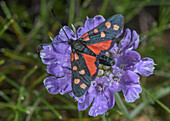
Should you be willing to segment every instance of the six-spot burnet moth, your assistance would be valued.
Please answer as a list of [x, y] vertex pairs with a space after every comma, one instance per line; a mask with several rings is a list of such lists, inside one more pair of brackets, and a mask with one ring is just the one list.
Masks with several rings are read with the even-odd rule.
[[[55, 18], [56, 18], [65, 34], [68, 39], [68, 41], [62, 41], [64, 42], [68, 42], [68, 43], [71, 47], [72, 51], [71, 55], [71, 59], [72, 79], [72, 89], [75, 96], [78, 97], [82, 96], [87, 91], [91, 84], [91, 81], [95, 79], [97, 75], [98, 71], [98, 67], [99, 63], [110, 66], [114, 64], [114, 60], [110, 58], [104, 55], [104, 54], [112, 48], [115, 42], [116, 36], [120, 33], [123, 28], [123, 26], [124, 20], [122, 15], [118, 14], [111, 17], [96, 27], [87, 32], [78, 39], [76, 40], [69, 39], [67, 35], [60, 22], [52, 10], [52, 12]], [[61, 42], [56, 42], [58, 43], [44, 44], [43, 44], [38, 47], [54, 44], [63, 43]]]

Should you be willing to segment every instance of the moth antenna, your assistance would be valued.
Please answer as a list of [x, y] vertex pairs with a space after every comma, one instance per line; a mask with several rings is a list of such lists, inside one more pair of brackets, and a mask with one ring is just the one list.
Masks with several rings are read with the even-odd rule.
[[62, 41], [60, 42], [53, 43], [47, 44], [42, 44], [38, 45], [37, 49], [37, 53], [41, 52], [40, 51], [40, 48], [44, 46], [52, 45], [60, 43], [64, 43], [68, 41]]
[[64, 29], [63, 28], [63, 27], [60, 22], [56, 15], [55, 14], [53, 10], [53, 7], [51, 10], [54, 17], [55, 17], [59, 24], [61, 28], [64, 32], [66, 36], [68, 39], [69, 41], [69, 38]]
[[[61, 41], [63, 42], [59, 42], [47, 44], [42, 44], [38, 45], [37, 50], [37, 52], [40, 52], [40, 48], [43, 46], [54, 45], [55, 44], [69, 42], [67, 41]], [[59, 24], [61, 28], [64, 32], [66, 36], [68, 39], [69, 40], [68, 34], [67, 36], [65, 29], [64, 31], [62, 24], [61, 26], [61, 24], [59, 20], [55, 14], [53, 10], [53, 7], [51, 10], [54, 17], [55, 17]]]

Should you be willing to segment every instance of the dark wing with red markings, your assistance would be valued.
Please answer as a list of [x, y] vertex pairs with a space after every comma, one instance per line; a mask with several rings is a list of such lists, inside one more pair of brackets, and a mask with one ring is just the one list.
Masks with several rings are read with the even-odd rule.
[[[100, 24], [100, 25], [81, 36], [82, 37], [77, 40], [79, 41], [86, 46], [84, 49], [83, 53], [78, 52], [74, 50], [72, 50], [73, 52], [71, 56], [72, 74], [72, 86], [73, 92], [76, 97], [80, 97], [81, 96], [87, 91], [91, 84], [91, 81], [97, 76], [99, 61], [97, 56], [102, 54], [109, 50], [113, 45], [115, 42], [115, 38], [121, 31], [123, 27], [123, 16], [121, 15], [116, 15], [109, 18], [109, 19]], [[95, 54], [94, 55], [94, 56], [91, 55]]]
[[78, 53], [72, 53], [71, 56], [72, 73], [72, 89], [75, 96], [78, 97], [82, 96], [87, 91], [91, 84], [91, 80], [96, 77], [98, 71], [98, 67], [99, 61], [95, 56], [87, 55], [88, 54], [83, 54], [76, 52]]
[[95, 28], [86, 33], [79, 38], [82, 42], [84, 44], [97, 55], [105, 53], [107, 51], [114, 45], [115, 41], [115, 37], [120, 33], [123, 28], [123, 26], [124, 20], [122, 15], [118, 14], [111, 17], [99, 25]]
[[115, 38], [121, 31], [123, 27], [124, 19], [122, 15], [120, 14], [116, 15], [115, 15], [111, 17], [99, 25], [95, 28], [89, 31], [83, 35], [78, 39], [81, 40], [82, 40], [85, 45], [90, 45], [98, 43], [105, 41], [111, 40]]

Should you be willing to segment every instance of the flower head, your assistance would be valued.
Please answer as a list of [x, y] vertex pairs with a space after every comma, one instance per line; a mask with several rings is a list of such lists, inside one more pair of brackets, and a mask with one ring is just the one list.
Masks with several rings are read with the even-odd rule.
[[[133, 102], [140, 97], [139, 94], [141, 93], [142, 89], [140, 85], [138, 73], [144, 76], [148, 76], [153, 74], [154, 68], [154, 61], [150, 58], [141, 58], [140, 54], [134, 50], [139, 46], [139, 35], [134, 31], [131, 33], [130, 29], [126, 29], [123, 39], [119, 43], [115, 43], [113, 47], [110, 51], [110, 53], [106, 53], [107, 56], [111, 56], [114, 59], [115, 63], [112, 67], [101, 66], [99, 65], [98, 77], [94, 80], [92, 80], [91, 85], [87, 92], [83, 96], [79, 97], [75, 97], [72, 91], [71, 80], [71, 62], [70, 57], [71, 49], [70, 45], [66, 42], [67, 43], [60, 43], [48, 46], [44, 46], [40, 53], [41, 58], [43, 63], [47, 65], [46, 72], [54, 76], [50, 76], [44, 79], [44, 84], [49, 93], [54, 94], [59, 94], [57, 93], [64, 94], [69, 93], [71, 97], [74, 97], [78, 102], [78, 110], [85, 110], [91, 105], [89, 112], [89, 116], [96, 116], [104, 114], [107, 110], [113, 108], [115, 101], [114, 97], [113, 92], [118, 92], [122, 91], [126, 101], [129, 102]], [[56, 36], [52, 42], [53, 43], [65, 41], [69, 39], [76, 40], [84, 34], [97, 26], [105, 20], [102, 16], [98, 15], [93, 18], [87, 19], [85, 23], [84, 27], [79, 27], [77, 30], [77, 36], [69, 27], [65, 26], [60, 30], [59, 35]], [[123, 29], [116, 37], [117, 38], [123, 33]]]

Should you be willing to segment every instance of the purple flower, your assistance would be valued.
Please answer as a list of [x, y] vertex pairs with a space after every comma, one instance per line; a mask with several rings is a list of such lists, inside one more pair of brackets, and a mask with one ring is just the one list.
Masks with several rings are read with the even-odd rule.
[[[123, 39], [118, 43], [120, 44], [115, 43], [113, 47], [110, 51], [110, 53], [106, 53], [107, 56], [111, 56], [114, 60], [116, 64], [111, 67], [99, 65], [99, 70], [98, 75], [100, 78], [97, 77], [94, 82], [92, 79], [91, 85], [87, 92], [83, 96], [79, 97], [75, 97], [72, 91], [71, 80], [71, 62], [70, 57], [71, 49], [70, 45], [66, 42], [67, 43], [62, 43], [46, 46], [44, 46], [40, 53], [41, 58], [43, 63], [47, 65], [46, 72], [54, 76], [50, 76], [44, 79], [44, 84], [49, 93], [54, 94], [59, 94], [57, 93], [64, 94], [69, 93], [71, 97], [74, 97], [78, 102], [78, 110], [84, 110], [91, 106], [89, 111], [89, 115], [94, 117], [100, 115], [104, 114], [107, 110], [113, 108], [115, 101], [114, 97], [113, 92], [118, 92], [122, 91], [126, 101], [129, 102], [133, 102], [140, 97], [139, 95], [142, 90], [139, 80], [141, 78], [137, 75], [140, 74], [143, 76], [148, 76], [153, 74], [154, 68], [154, 61], [150, 58], [141, 58], [140, 54], [134, 50], [139, 46], [139, 35], [134, 31], [131, 33], [130, 29], [126, 29]], [[53, 43], [65, 41], [69, 39], [77, 40], [79, 38], [84, 34], [97, 26], [105, 20], [102, 16], [98, 15], [93, 18], [87, 19], [84, 26], [77, 29], [77, 36], [69, 27], [65, 26], [60, 30], [59, 35], [56, 36], [52, 42]], [[123, 29], [116, 37], [117, 38], [123, 33]], [[64, 33], [63, 28], [65, 31]]]
[[135, 30], [132, 33], [132, 42], [131, 39], [131, 33], [130, 29], [126, 29], [125, 32], [123, 39], [120, 42], [118, 46], [117, 42], [112, 49], [109, 51], [113, 54], [112, 58], [113, 57], [115, 61], [115, 65], [113, 66], [112, 67], [112, 74], [109, 75], [110, 81], [109, 85], [109, 89], [113, 92], [118, 92], [122, 90], [126, 101], [129, 102], [133, 102], [137, 99], [139, 98], [139, 94], [141, 93], [142, 89], [139, 82], [139, 76], [135, 73], [138, 73], [144, 76], [148, 76], [153, 73], [154, 67], [153, 68], [154, 62], [153, 60], [149, 58], [145, 58], [141, 59], [141, 57], [139, 53], [135, 51], [134, 50], [138, 47], [139, 43], [139, 37]]
[[[78, 109], [80, 110], [84, 110], [88, 108], [91, 104], [92, 102], [92, 105], [89, 111], [89, 115], [94, 117], [100, 115], [104, 114], [107, 110], [113, 108], [113, 107], [115, 103], [115, 99], [113, 94], [110, 90], [108, 84], [108, 78], [104, 76], [103, 75], [100, 79], [96, 78], [94, 84], [95, 82], [95, 84], [91, 86], [85, 94], [81, 97], [80, 98], [76, 97], [75, 98], [78, 102]], [[70, 93], [71, 96], [74, 96], [73, 93]]]

